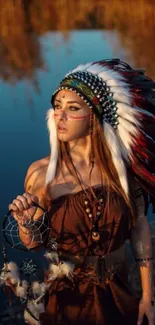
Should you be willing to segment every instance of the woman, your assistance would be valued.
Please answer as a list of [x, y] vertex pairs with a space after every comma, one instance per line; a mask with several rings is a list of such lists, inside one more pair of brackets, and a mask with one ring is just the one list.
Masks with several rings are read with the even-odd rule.
[[[142, 71], [134, 70], [128, 65], [117, 59], [91, 63], [79, 66], [65, 77], [53, 95], [52, 100], [53, 109], [48, 111], [48, 126], [50, 134], [51, 156], [35, 162], [29, 167], [25, 181], [25, 193], [19, 196], [8, 206], [18, 223], [20, 237], [25, 246], [36, 249], [40, 241], [42, 230], [34, 234], [33, 227], [45, 215], [37, 205], [42, 206], [48, 213], [50, 220], [50, 231], [43, 241], [48, 250], [47, 256], [52, 262], [45, 278], [46, 290], [46, 311], [40, 315], [40, 324], [82, 325], [86, 323], [90, 325], [133, 324], [145, 324], [154, 325], [153, 291], [152, 278], [152, 260], [151, 241], [148, 223], [145, 216], [147, 192], [150, 196], [155, 195], [154, 154], [154, 131], [152, 126], [155, 122], [155, 118], [152, 111], [155, 107], [154, 83]], [[129, 239], [140, 271], [142, 287], [142, 296], [140, 300], [135, 296], [128, 284], [125, 265], [124, 244]]]

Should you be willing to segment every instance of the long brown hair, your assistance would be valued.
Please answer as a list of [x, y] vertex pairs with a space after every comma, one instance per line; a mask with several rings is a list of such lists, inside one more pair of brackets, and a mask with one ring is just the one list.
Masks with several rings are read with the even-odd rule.
[[[93, 121], [93, 125], [91, 137], [91, 146], [93, 153], [93, 155], [101, 174], [101, 180], [104, 181], [103, 187], [106, 183], [106, 202], [105, 206], [104, 213], [108, 213], [110, 207], [111, 197], [115, 198], [117, 201], [118, 196], [123, 199], [128, 208], [129, 208], [130, 214], [133, 220], [134, 216], [133, 207], [130, 198], [127, 197], [123, 189], [119, 180], [118, 174], [114, 165], [110, 151], [107, 145], [103, 129], [98, 119], [94, 116]], [[75, 179], [77, 183], [81, 184], [80, 174], [74, 165], [74, 162], [70, 154], [69, 146], [68, 142], [63, 142], [58, 139], [58, 162], [56, 178], [60, 169], [64, 178], [63, 169], [64, 163], [67, 168], [69, 172]], [[95, 195], [93, 191], [93, 187], [91, 187], [91, 176], [92, 168], [89, 176], [90, 188], [94, 195]], [[114, 194], [111, 196], [112, 192]], [[91, 156], [90, 159], [91, 161]]]

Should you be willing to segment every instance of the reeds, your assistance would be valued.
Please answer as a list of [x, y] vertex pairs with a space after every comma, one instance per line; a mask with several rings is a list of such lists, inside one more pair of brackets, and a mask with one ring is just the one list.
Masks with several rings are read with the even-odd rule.
[[[26, 77], [31, 78], [34, 74], [36, 69], [43, 66], [39, 41], [38, 37], [48, 31], [58, 30], [62, 32], [64, 36], [64, 40], [67, 39], [67, 35], [68, 31], [78, 29], [98, 28], [103, 29], [114, 30], [118, 32], [121, 47], [125, 49], [126, 60], [130, 63], [132, 62], [136, 67], [142, 67], [146, 68], [147, 72], [150, 76], [155, 77], [155, 66], [154, 62], [155, 52], [155, 39], [154, 35], [155, 25], [155, 2], [150, 0], [84, 0], [80, 0], [76, 1], [72, 0], [14, 0], [0, 0], [0, 54], [1, 58], [0, 67], [0, 73], [1, 77], [8, 80]], [[111, 44], [113, 48], [116, 45]]]

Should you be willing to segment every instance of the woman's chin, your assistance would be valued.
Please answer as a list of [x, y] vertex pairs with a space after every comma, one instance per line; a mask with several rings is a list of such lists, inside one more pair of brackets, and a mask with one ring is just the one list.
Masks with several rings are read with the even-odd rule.
[[65, 142], [70, 141], [70, 137], [66, 134], [58, 134], [58, 140]]

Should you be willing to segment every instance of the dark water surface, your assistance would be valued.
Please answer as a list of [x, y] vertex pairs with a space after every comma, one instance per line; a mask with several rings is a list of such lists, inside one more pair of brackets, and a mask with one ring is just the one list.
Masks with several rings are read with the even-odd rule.
[[[68, 32], [67, 39], [59, 32], [50, 32], [45, 34], [39, 38], [40, 50], [43, 66], [36, 70], [32, 79], [23, 78], [12, 85], [9, 81], [0, 80], [0, 152], [1, 156], [0, 163], [0, 186], [1, 222], [7, 210], [8, 204], [18, 195], [23, 193], [23, 186], [25, 174], [28, 167], [32, 162], [49, 154], [49, 149], [48, 136], [45, 119], [47, 110], [50, 106], [50, 98], [53, 91], [65, 73], [66, 73], [80, 63], [84, 63], [105, 58], [118, 57], [122, 59], [126, 59], [126, 50], [121, 47], [119, 36], [116, 31], [88, 30]], [[11, 249], [7, 250], [9, 259], [19, 261], [26, 257], [26, 253], [21, 253]], [[150, 212], [148, 216], [150, 221], [154, 221], [154, 217]], [[0, 263], [2, 266], [2, 255], [0, 250]], [[114, 44], [118, 45], [114, 50]]]

